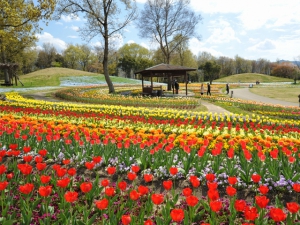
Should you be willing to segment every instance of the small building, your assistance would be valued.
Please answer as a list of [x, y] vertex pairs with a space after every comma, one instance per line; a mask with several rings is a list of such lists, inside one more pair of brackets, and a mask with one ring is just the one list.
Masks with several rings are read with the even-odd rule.
[[[158, 64], [158, 65], [148, 68], [144, 70], [138, 71], [134, 73], [136, 77], [139, 73], [141, 75], [142, 83], [142, 90], [143, 94], [152, 94], [154, 90], [155, 90], [161, 93], [162, 92], [161, 87], [162, 86], [158, 87], [153, 85], [153, 77], [160, 77], [167, 81], [168, 86], [168, 90], [171, 90], [171, 86], [173, 80], [180, 78], [185, 84], [186, 94], [187, 96], [187, 85], [189, 81], [188, 78], [188, 72], [190, 71], [194, 71], [198, 70], [195, 68], [191, 68], [182, 66], [166, 64]], [[144, 83], [144, 78], [150, 78], [150, 82], [151, 82], [150, 86], [145, 86]]]

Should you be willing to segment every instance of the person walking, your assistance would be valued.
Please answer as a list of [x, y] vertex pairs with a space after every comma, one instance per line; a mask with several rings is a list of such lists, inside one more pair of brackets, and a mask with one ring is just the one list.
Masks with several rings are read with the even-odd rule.
[[211, 87], [209, 83], [207, 83], [207, 95], [210, 95], [211, 97]]
[[204, 93], [204, 87], [203, 82], [200, 87], [200, 92], [202, 96]]
[[177, 95], [179, 91], [179, 84], [176, 79], [174, 84], [176, 93]]
[[229, 93], [229, 84], [227, 82], [226, 87], [226, 91], [228, 95]]

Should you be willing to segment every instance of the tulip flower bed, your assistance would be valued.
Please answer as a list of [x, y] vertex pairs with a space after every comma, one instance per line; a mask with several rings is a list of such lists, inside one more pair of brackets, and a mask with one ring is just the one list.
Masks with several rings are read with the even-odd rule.
[[65, 100], [72, 101], [96, 104], [115, 105], [129, 106], [138, 107], [150, 107], [163, 108], [184, 109], [193, 109], [199, 106], [198, 100], [187, 98], [182, 97], [178, 98], [155, 97], [129, 96], [108, 94], [101, 90], [93, 88], [77, 88], [70, 90], [63, 90], [56, 92], [56, 96], [60, 98]]
[[119, 111], [112, 106], [82, 105], [74, 105], [63, 103], [50, 103], [33, 100], [27, 100], [15, 94], [7, 94], [8, 102], [0, 102], [0, 140], [1, 146], [0, 181], [1, 203], [0, 220], [2, 224], [212, 224], [299, 224], [300, 160], [300, 125], [291, 121], [278, 121], [265, 118], [248, 118], [231, 115], [225, 116], [206, 113], [202, 114], [171, 110], [166, 115], [158, 110], [150, 110], [119, 107]]

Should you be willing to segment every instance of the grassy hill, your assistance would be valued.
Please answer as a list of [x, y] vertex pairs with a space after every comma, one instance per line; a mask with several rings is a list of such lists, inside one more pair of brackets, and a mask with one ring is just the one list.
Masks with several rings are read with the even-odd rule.
[[[97, 84], [106, 83], [104, 75], [77, 70], [65, 68], [57, 68], [49, 68], [36, 71], [35, 72], [20, 76], [20, 80], [24, 85], [24, 87], [32, 87], [55, 86], [59, 86], [62, 81], [69, 82], [73, 83], [78, 81], [84, 83], [84, 82], [92, 84]], [[123, 83], [134, 84], [138, 83], [133, 80], [125, 78], [111, 76], [112, 82], [117, 83]]]
[[254, 83], [258, 80], [260, 82], [266, 83], [279, 82], [293, 82], [293, 80], [291, 79], [276, 77], [268, 75], [263, 74], [251, 73], [246, 73], [242, 74], [237, 74], [226, 77], [221, 78], [213, 81], [217, 82], [221, 82], [236, 83], [240, 81], [240, 82], [245, 83]]

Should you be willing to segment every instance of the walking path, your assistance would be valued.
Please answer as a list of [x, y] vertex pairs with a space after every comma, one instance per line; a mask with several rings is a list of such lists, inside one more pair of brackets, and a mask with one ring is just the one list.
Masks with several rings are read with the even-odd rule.
[[237, 89], [232, 89], [233, 93], [233, 98], [237, 98], [241, 99], [254, 101], [264, 103], [272, 104], [276, 105], [291, 106], [299, 106], [299, 103], [288, 102], [275, 99], [262, 96], [250, 92], [249, 88], [241, 88]]

